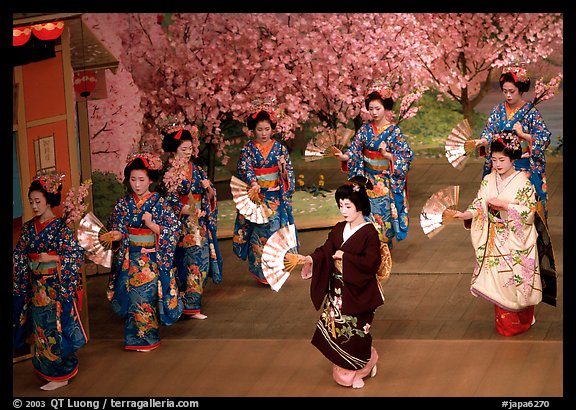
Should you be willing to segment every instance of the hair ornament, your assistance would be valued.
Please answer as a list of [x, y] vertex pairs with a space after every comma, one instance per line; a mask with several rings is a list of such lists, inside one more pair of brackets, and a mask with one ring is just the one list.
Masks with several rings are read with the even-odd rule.
[[352, 183], [352, 189], [354, 192], [358, 192], [360, 191], [360, 187], [359, 184], [355, 183]]
[[175, 116], [171, 115], [167, 117], [158, 121], [158, 128], [161, 134], [166, 135], [171, 134], [175, 132], [183, 130], [184, 128], [179, 120]]
[[392, 98], [394, 94], [393, 91], [392, 86], [388, 80], [382, 79], [378, 79], [371, 82], [368, 88], [367, 92], [367, 96], [376, 91], [383, 99]]
[[510, 73], [513, 77], [515, 82], [520, 82], [524, 83], [530, 80], [527, 71], [525, 62], [511, 62], [511, 63], [503, 67], [502, 74]]
[[149, 170], [154, 170], [158, 171], [163, 168], [163, 164], [161, 159], [159, 155], [149, 152], [138, 152], [136, 153], [132, 153], [127, 156], [127, 166], [131, 164], [135, 160], [139, 158], [142, 160], [145, 166]]
[[494, 136], [494, 140], [496, 140], [500, 142], [504, 145], [507, 150], [514, 151], [521, 150], [521, 146], [518, 137], [511, 133], [501, 133], [499, 134], [495, 134]]
[[282, 116], [282, 112], [278, 107], [275, 98], [271, 98], [267, 99], [257, 99], [252, 101], [250, 109], [251, 114], [250, 115], [254, 120], [260, 112], [263, 111], [267, 112], [270, 116], [273, 122], [278, 122], [278, 118]]
[[66, 175], [62, 173], [57, 171], [41, 171], [35, 176], [33, 180], [39, 181], [45, 191], [52, 194], [56, 194], [62, 187], [62, 181], [65, 176]]

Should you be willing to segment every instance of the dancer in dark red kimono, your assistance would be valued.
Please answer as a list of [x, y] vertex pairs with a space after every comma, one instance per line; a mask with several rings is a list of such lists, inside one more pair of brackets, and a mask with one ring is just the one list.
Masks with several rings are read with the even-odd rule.
[[305, 263], [301, 273], [304, 279], [311, 278], [311, 298], [316, 310], [323, 308], [311, 343], [328, 359], [333, 363], [333, 378], [339, 385], [360, 388], [364, 386], [363, 378], [370, 374], [373, 378], [376, 374], [378, 355], [372, 344], [372, 338], [370, 331], [376, 308], [383, 304], [384, 297], [377, 275], [381, 260], [379, 235], [373, 223], [365, 221], [364, 216], [370, 215], [370, 202], [365, 189], [371, 189], [371, 184], [365, 177], [356, 177], [336, 190], [335, 199], [345, 220], [336, 224], [329, 234], [325, 243], [308, 256], [299, 255], [300, 263]]

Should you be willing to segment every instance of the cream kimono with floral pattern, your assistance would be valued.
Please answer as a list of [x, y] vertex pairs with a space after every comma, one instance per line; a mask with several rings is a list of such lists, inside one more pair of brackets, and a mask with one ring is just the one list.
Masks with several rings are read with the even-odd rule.
[[[495, 170], [483, 178], [477, 196], [468, 209], [472, 212], [471, 239], [477, 256], [470, 289], [473, 295], [482, 297], [503, 308], [512, 311], [519, 311], [529, 306], [539, 304], [543, 298], [536, 243], [537, 233], [534, 223], [534, 217], [536, 208], [535, 189], [523, 171], [516, 171], [503, 180]], [[498, 198], [510, 203], [508, 210], [495, 211], [487, 206], [487, 199]]]

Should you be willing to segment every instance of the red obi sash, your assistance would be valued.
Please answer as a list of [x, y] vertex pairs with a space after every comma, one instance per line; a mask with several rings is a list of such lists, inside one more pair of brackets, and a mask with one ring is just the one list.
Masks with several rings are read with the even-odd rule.
[[155, 247], [156, 243], [156, 236], [153, 231], [148, 228], [143, 228], [129, 227], [128, 231], [130, 238], [130, 246], [143, 247]]
[[273, 167], [253, 168], [256, 175], [259, 186], [263, 188], [274, 188], [278, 186], [278, 180], [279, 166], [271, 166]]
[[[180, 202], [185, 205], [187, 205], [189, 202], [189, 195], [181, 195], [180, 198]], [[202, 198], [202, 194], [197, 193], [193, 193], [192, 196], [196, 202], [200, 203]]]
[[392, 174], [393, 170], [393, 163], [391, 162], [382, 155], [380, 151], [375, 151], [367, 149], [363, 149], [364, 161], [364, 167], [368, 170], [370, 170], [376, 173], [380, 173], [389, 170]]

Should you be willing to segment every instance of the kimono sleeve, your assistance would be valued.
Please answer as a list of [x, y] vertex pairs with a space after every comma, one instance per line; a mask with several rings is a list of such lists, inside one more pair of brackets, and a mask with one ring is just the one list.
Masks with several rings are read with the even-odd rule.
[[245, 144], [241, 150], [239, 158], [237, 164], [237, 175], [241, 180], [245, 182], [249, 185], [257, 181], [256, 175], [254, 171], [253, 159], [253, 155], [251, 152], [248, 144]]
[[364, 124], [358, 131], [355, 135], [348, 149], [345, 153], [350, 158], [347, 162], [348, 176], [348, 180], [355, 176], [359, 175], [364, 176], [364, 165], [363, 150], [366, 143], [367, 135], [367, 126]]
[[13, 337], [14, 348], [19, 349], [23, 349], [26, 344], [26, 337], [27, 331], [26, 327], [27, 317], [27, 299], [29, 298], [30, 286], [30, 269], [28, 263], [28, 259], [26, 251], [28, 242], [30, 241], [27, 225], [24, 225], [18, 241], [16, 247], [13, 252]]
[[531, 156], [542, 162], [546, 161], [544, 152], [551, 142], [551, 133], [544, 121], [539, 111], [533, 108], [528, 115], [529, 128], [529, 132], [532, 136], [531, 145]]
[[79, 242], [75, 239], [72, 231], [68, 226], [64, 225], [59, 231], [58, 244], [58, 254], [60, 258], [61, 269], [60, 274], [61, 295], [63, 300], [70, 301], [74, 299], [79, 281], [79, 277], [84, 259], [84, 249], [80, 246]]
[[334, 228], [330, 233], [324, 244], [316, 249], [311, 255], [313, 262], [312, 276], [310, 286], [310, 294], [312, 302], [316, 310], [320, 309], [328, 291], [329, 281], [332, 274], [334, 263], [332, 257], [336, 249], [334, 234]]

